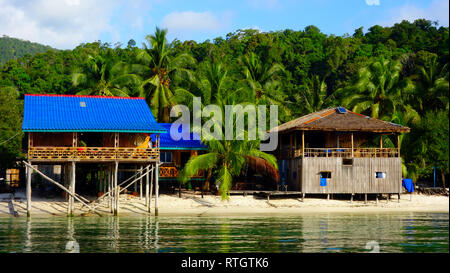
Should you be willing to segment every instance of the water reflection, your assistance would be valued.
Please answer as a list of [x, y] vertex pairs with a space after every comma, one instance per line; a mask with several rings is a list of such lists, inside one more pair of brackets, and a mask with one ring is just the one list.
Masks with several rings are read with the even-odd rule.
[[[0, 218], [0, 252], [66, 252], [68, 242], [78, 243], [80, 252], [226, 252], [369, 252], [365, 244], [374, 241], [380, 246], [380, 252], [449, 252], [448, 223], [448, 213], [363, 214], [324, 214], [316, 215], [261, 217], [103, 217], [75, 217], [31, 218]], [[70, 245], [68, 251], [74, 251], [76, 245]]]

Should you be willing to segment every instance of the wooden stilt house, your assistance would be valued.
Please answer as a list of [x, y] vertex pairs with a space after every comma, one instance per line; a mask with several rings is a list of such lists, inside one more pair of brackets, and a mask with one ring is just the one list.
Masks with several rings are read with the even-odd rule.
[[[360, 114], [352, 112], [342, 107], [337, 107], [309, 114], [283, 124], [270, 130], [279, 134], [279, 142], [277, 150], [273, 152], [278, 157], [281, 181], [286, 184], [289, 190], [299, 191], [305, 194], [336, 194], [343, 193], [347, 194], [392, 193], [400, 193], [402, 189], [402, 177], [399, 141], [399, 135], [411, 131], [408, 127], [376, 119]], [[393, 135], [396, 147], [383, 147], [383, 135]]]
[[80, 164], [91, 163], [101, 164], [107, 167], [107, 175], [106, 186], [111, 203], [111, 211], [116, 215], [119, 207], [120, 182], [118, 178], [118, 170], [119, 164], [134, 164], [141, 167], [140, 179], [146, 178], [146, 202], [150, 210], [149, 187], [150, 174], [155, 183], [155, 210], [157, 214], [158, 180], [158, 175], [153, 176], [153, 169], [157, 174], [160, 163], [159, 133], [166, 133], [166, 129], [156, 122], [144, 98], [56, 95], [25, 95], [24, 108], [23, 131], [28, 134], [27, 169], [27, 185], [28, 215], [31, 211], [31, 170], [38, 171], [34, 166], [42, 164], [63, 165], [66, 188], [63, 184], [56, 184], [68, 193], [68, 214], [73, 214], [74, 200], [86, 200], [76, 193], [75, 185], [76, 166]]

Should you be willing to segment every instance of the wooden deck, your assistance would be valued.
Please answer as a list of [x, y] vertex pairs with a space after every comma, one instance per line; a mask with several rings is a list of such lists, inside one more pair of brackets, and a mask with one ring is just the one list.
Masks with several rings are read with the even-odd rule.
[[159, 148], [145, 149], [132, 148], [116, 147], [117, 148], [111, 147], [30, 147], [28, 151], [28, 160], [36, 162], [59, 162], [70, 161], [93, 162], [111, 162], [115, 161], [130, 162], [149, 162], [159, 161], [159, 154], [160, 156]]

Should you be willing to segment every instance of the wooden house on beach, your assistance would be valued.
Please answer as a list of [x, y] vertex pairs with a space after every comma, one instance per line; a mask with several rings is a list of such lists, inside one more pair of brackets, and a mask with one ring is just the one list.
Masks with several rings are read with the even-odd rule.
[[[138, 181], [146, 180], [145, 194], [147, 207], [150, 213], [150, 205], [153, 183], [155, 187], [155, 213], [157, 213], [158, 195], [159, 186], [158, 181], [160, 164], [160, 145], [159, 134], [167, 132], [165, 128], [156, 122], [144, 98], [104, 97], [96, 96], [48, 95], [25, 95], [24, 108], [23, 131], [28, 134], [27, 162], [24, 162], [27, 167], [27, 206], [28, 216], [31, 212], [31, 174], [33, 170], [66, 192], [68, 196], [68, 215], [73, 214], [75, 199], [95, 212], [95, 206], [82, 196], [76, 193], [76, 166], [82, 164], [101, 164], [106, 174], [104, 199], [108, 200], [112, 212], [117, 215], [119, 204], [119, 196], [123, 189]], [[127, 185], [118, 180], [119, 164], [130, 164], [138, 166], [140, 170]], [[63, 170], [64, 181], [56, 181], [38, 170], [37, 165], [60, 165]]]
[[[353, 194], [365, 194], [367, 201], [367, 194], [400, 194], [402, 190], [402, 181], [401, 158], [399, 142], [399, 135], [411, 131], [408, 127], [376, 119], [350, 111], [342, 107], [337, 107], [323, 110], [303, 116], [274, 128], [270, 131], [279, 133], [279, 144], [274, 154], [278, 158], [281, 181], [286, 184], [289, 190], [298, 191], [304, 194], [334, 194], [351, 194], [353, 200]], [[383, 147], [383, 135], [394, 135], [396, 147]]]

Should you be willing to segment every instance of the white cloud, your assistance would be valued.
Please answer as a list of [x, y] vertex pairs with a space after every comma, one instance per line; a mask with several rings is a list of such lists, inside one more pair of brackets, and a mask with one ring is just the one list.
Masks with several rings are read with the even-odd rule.
[[440, 26], [449, 26], [449, 0], [435, 0], [430, 3], [428, 7], [422, 8], [411, 4], [407, 4], [395, 9], [388, 12], [390, 18], [378, 24], [385, 26], [392, 26], [393, 24], [401, 22], [402, 20], [406, 20], [412, 22], [417, 19], [427, 19], [433, 21], [438, 21]]
[[147, 11], [151, 3], [158, 0], [147, 1], [143, 0], [134, 0], [130, 1], [120, 0], [29, 0], [0, 0], [0, 35], [5, 35], [48, 45], [60, 49], [66, 49], [73, 48], [81, 43], [92, 42], [100, 39], [105, 36], [111, 39], [115, 42], [120, 40], [120, 33], [130, 33], [129, 29], [142, 28], [144, 23], [143, 22], [142, 13]]
[[163, 18], [162, 22], [162, 26], [170, 30], [177, 31], [205, 31], [216, 30], [221, 27], [221, 23], [217, 17], [212, 13], [208, 11], [204, 12], [182, 11], [184, 12], [174, 12], [167, 15]]
[[216, 35], [230, 27], [232, 19], [235, 15], [233, 12], [225, 11], [218, 15], [208, 11], [203, 12], [185, 11], [176, 11], [165, 16], [162, 20], [160, 24], [162, 27], [168, 29], [168, 40], [175, 38], [182, 40], [195, 40], [206, 34], [212, 35]]
[[379, 6], [380, 4], [380, 0], [365, 0], [366, 4], [370, 6], [374, 5]]

